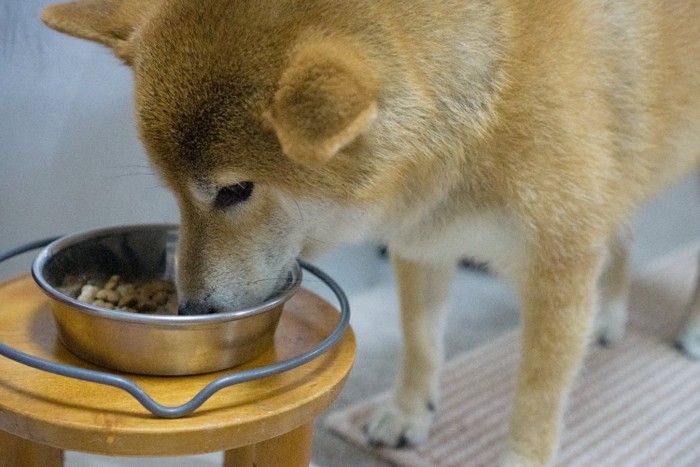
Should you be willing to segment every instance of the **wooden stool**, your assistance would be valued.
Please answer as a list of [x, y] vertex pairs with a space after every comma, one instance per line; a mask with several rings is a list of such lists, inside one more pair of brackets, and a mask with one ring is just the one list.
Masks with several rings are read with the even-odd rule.
[[[354, 360], [356, 340], [350, 327], [342, 339], [330, 350], [311, 362], [285, 373], [229, 387], [218, 392], [191, 415], [176, 419], [163, 419], [153, 416], [128, 394], [115, 388], [56, 375], [34, 369], [0, 356], [0, 457], [3, 467], [58, 466], [63, 465], [63, 449], [104, 455], [153, 457], [189, 455], [225, 451], [224, 466], [309, 466], [313, 420], [332, 403], [342, 388]], [[196, 376], [162, 377], [128, 375], [158, 402], [168, 405], [179, 405], [190, 399], [208, 383], [224, 374], [269, 364], [289, 358], [313, 347], [327, 337], [336, 326], [339, 314], [330, 304], [307, 291], [301, 289], [285, 307], [272, 348], [253, 361], [229, 371]], [[21, 351], [43, 358], [86, 368], [100, 369], [75, 357], [60, 344], [48, 301], [29, 276], [0, 283], [0, 341]]]

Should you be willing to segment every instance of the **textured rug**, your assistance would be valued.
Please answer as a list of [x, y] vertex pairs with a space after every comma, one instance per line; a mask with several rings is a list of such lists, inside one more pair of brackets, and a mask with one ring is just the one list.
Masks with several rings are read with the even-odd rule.
[[[695, 245], [653, 263], [634, 278], [630, 299], [630, 322], [626, 338], [616, 346], [606, 348], [592, 345], [569, 401], [565, 425], [557, 466], [608, 466], [645, 467], [654, 466], [695, 467], [700, 465], [700, 362], [691, 361], [673, 347], [673, 338], [681, 324], [697, 271], [699, 245]], [[417, 449], [375, 449], [365, 443], [362, 428], [370, 412], [387, 394], [382, 395], [330, 415], [325, 425], [337, 435], [372, 452], [384, 461], [405, 467], [493, 466], [505, 443], [519, 352], [519, 332], [512, 331], [491, 342], [449, 362], [444, 369], [441, 384], [441, 402], [434, 427], [428, 443]]]

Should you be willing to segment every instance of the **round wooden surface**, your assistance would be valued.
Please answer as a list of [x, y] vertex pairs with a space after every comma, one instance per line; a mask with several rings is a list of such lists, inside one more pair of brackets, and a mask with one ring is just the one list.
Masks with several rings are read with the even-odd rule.
[[[311, 420], [328, 407], [341, 390], [354, 361], [356, 338], [349, 327], [342, 339], [330, 350], [316, 359], [296, 369], [277, 375], [229, 387], [218, 392], [191, 415], [176, 419], [161, 419], [151, 414], [127, 393], [115, 388], [56, 375], [34, 369], [0, 356], [0, 429], [24, 438], [63, 449], [110, 455], [175, 456], [221, 451], [251, 444], [283, 434]], [[156, 377], [125, 374], [162, 405], [178, 405], [188, 401], [208, 383], [223, 375], [284, 360], [308, 350], [326, 338], [337, 324], [339, 313], [327, 302], [307, 291], [301, 289], [285, 307], [275, 338], [274, 346], [255, 360], [230, 370], [198, 376]], [[103, 370], [76, 357], [64, 348], [58, 339], [48, 300], [29, 277], [21, 277], [0, 284], [0, 341], [23, 352], [43, 358], [82, 367]]]

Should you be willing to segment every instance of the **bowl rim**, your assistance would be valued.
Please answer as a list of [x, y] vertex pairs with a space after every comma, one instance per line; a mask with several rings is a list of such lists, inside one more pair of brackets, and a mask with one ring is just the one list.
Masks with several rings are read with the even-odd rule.
[[118, 310], [110, 310], [80, 301], [59, 291], [46, 280], [43, 274], [43, 270], [47, 262], [56, 254], [63, 249], [89, 239], [104, 237], [130, 231], [149, 230], [179, 230], [179, 224], [161, 223], [147, 223], [143, 224], [120, 225], [86, 230], [63, 236], [46, 245], [37, 255], [32, 264], [31, 272], [35, 281], [45, 294], [55, 300], [71, 307], [80, 312], [117, 321], [148, 324], [187, 325], [211, 324], [242, 319], [262, 313], [282, 305], [292, 297], [301, 285], [303, 273], [298, 261], [295, 260], [290, 271], [292, 278], [288, 287], [284, 290], [256, 305], [226, 312], [201, 315], [161, 315], [141, 313], [131, 313]]

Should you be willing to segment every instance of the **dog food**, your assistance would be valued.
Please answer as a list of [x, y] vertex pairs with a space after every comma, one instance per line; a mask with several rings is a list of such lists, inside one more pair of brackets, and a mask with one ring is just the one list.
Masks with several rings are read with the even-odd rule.
[[172, 282], [165, 280], [155, 280], [131, 282], [126, 282], [118, 275], [112, 275], [108, 280], [100, 285], [100, 281], [92, 278], [70, 276], [65, 279], [61, 291], [83, 302], [108, 309], [137, 313], [166, 314], [177, 314], [177, 302], [176, 289]]

